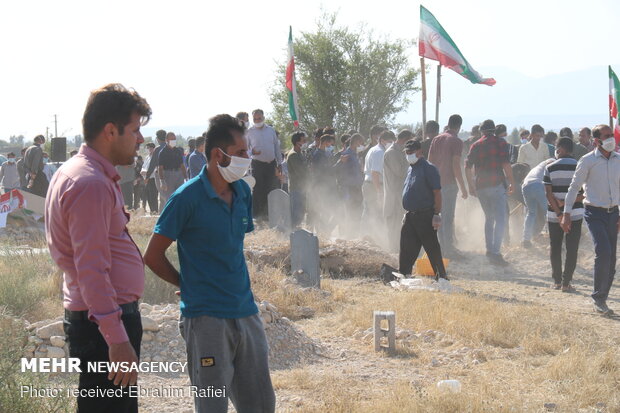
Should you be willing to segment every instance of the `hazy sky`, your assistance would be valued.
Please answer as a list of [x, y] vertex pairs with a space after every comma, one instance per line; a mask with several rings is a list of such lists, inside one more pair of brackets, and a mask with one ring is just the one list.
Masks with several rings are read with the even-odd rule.
[[[259, 107], [270, 109], [267, 89], [274, 82], [276, 62], [285, 58], [288, 26], [292, 24], [294, 33], [312, 30], [322, 10], [338, 11], [340, 23], [352, 26], [365, 22], [378, 33], [394, 38], [418, 38], [420, 3], [409, 1], [362, 2], [358, 0], [304, 1], [232, 1], [228, 2], [115, 0], [101, 1], [4, 1], [0, 13], [0, 54], [4, 61], [0, 68], [0, 76], [3, 81], [0, 104], [0, 139], [8, 139], [9, 135], [23, 134], [29, 139], [49, 127], [53, 134], [53, 115], [58, 114], [58, 133], [73, 136], [81, 133], [81, 117], [90, 90], [110, 82], [119, 82], [136, 89], [152, 105], [153, 117], [148, 128], [169, 128], [183, 125], [198, 127], [206, 126], [209, 117], [222, 112], [234, 113]], [[458, 1], [430, 0], [423, 3], [436, 17], [453, 38], [473, 67], [487, 77], [494, 77], [485, 68], [504, 67], [534, 78], [618, 62], [616, 23], [620, 14], [620, 2], [613, 0], [524, 0], [520, 1], [480, 0]], [[489, 86], [473, 85], [464, 79], [459, 84], [463, 91]], [[409, 112], [418, 114], [419, 98], [415, 97]], [[398, 120], [412, 122], [420, 121], [415, 114]], [[417, 49], [411, 49], [412, 59], [418, 64]]]

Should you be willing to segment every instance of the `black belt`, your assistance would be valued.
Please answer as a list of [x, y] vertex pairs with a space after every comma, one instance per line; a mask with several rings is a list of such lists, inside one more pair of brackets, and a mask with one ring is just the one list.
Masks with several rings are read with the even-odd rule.
[[408, 211], [408, 213], [414, 214], [418, 214], [422, 213], [433, 212], [434, 214], [434, 207], [428, 207], [430, 208], [425, 208], [412, 211]]
[[[73, 311], [65, 309], [65, 319], [70, 321], [81, 320], [88, 320], [88, 310], [78, 311]], [[133, 314], [139, 312], [139, 305], [137, 300], [133, 302], [119, 305], [122, 311], [122, 314]]]
[[607, 208], [603, 207], [599, 207], [590, 205], [586, 205], [586, 208], [588, 208], [596, 210], [603, 211], [609, 214], [609, 213], [613, 213], [618, 211], [618, 206], [614, 206]]

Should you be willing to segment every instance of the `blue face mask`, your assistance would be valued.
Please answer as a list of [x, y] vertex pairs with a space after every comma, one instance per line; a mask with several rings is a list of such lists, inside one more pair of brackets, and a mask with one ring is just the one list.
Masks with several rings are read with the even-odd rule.
[[49, 159], [50, 158], [44, 157], [43, 159], [43, 163], [46, 164], [48, 163]]
[[326, 147], [325, 150], [327, 153], [332, 154], [334, 150], [334, 147], [332, 146], [328, 146], [330, 147]]

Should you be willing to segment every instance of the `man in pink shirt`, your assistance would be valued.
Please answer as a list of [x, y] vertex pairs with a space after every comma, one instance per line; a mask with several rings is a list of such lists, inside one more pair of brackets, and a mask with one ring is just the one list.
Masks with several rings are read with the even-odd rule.
[[[64, 327], [69, 345], [70, 356], [79, 358], [82, 371], [79, 380], [78, 412], [137, 412], [137, 398], [130, 397], [126, 387], [137, 383], [137, 372], [88, 372], [86, 363], [102, 361], [137, 363], [139, 359], [142, 329], [138, 303], [144, 287], [144, 265], [140, 251], [131, 238], [126, 228], [129, 218], [123, 207], [124, 203], [118, 183], [119, 176], [114, 166], [132, 164], [138, 147], [144, 141], [139, 129], [150, 119], [151, 110], [146, 100], [119, 84], [110, 84], [91, 93], [82, 119], [84, 142], [79, 153], [66, 162], [52, 178], [46, 200], [45, 222], [47, 240], [52, 258], [64, 272], [63, 290], [65, 314]], [[85, 397], [88, 389], [118, 389], [124, 387], [122, 397]]]

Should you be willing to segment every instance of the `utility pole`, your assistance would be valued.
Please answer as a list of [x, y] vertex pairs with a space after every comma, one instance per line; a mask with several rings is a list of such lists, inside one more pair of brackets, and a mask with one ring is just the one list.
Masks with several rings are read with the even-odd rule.
[[46, 127], [46, 141], [50, 140], [49, 139], [49, 127]]
[[54, 115], [55, 131], [55, 137], [58, 137], [57, 130], [57, 115]]

